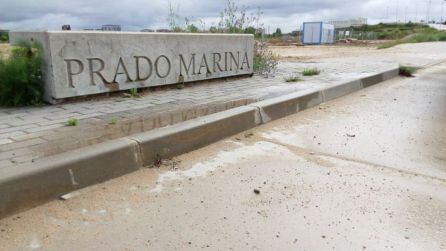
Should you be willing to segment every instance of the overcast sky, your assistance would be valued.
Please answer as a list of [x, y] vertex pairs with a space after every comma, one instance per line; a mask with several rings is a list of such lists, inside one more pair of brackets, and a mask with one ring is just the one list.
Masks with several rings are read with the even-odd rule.
[[[70, 24], [73, 29], [97, 28], [104, 24], [121, 24], [124, 30], [139, 30], [143, 28], [168, 28], [167, 18], [168, 14], [168, 0], [17, 0], [0, 0], [0, 29], [60, 29], [62, 24]], [[375, 23], [385, 21], [426, 19], [428, 0], [296, 0], [234, 0], [240, 6], [246, 6], [248, 10], [255, 11], [258, 7], [264, 12], [262, 20], [266, 29], [272, 31], [279, 26], [283, 31], [287, 32], [298, 29], [303, 21], [315, 21], [337, 19], [345, 19], [357, 17], [365, 17], [369, 19], [369, 23]], [[178, 6], [178, 13], [183, 17], [188, 17], [193, 20], [203, 20], [207, 28], [218, 24], [219, 14], [225, 7], [226, 0], [172, 0]], [[430, 19], [440, 20], [443, 0], [431, 0]]]

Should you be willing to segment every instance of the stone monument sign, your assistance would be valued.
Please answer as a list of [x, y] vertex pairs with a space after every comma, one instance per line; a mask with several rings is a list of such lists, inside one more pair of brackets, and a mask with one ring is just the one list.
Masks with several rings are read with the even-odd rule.
[[21, 41], [38, 42], [42, 45], [44, 62], [45, 101], [53, 103], [66, 98], [137, 88], [181, 83], [240, 75], [249, 75], [253, 73], [253, 61], [254, 39], [252, 35], [226, 34], [153, 33], [131, 32], [64, 31], [25, 32], [17, 31], [10, 33], [10, 40], [13, 45]]

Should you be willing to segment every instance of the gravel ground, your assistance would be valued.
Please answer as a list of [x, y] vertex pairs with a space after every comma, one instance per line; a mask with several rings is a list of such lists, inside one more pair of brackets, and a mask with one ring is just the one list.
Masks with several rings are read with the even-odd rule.
[[314, 60], [318, 61], [323, 60], [335, 60], [338, 58], [357, 58], [361, 61], [367, 60], [376, 61], [385, 58], [390, 62], [392, 62], [416, 66], [421, 66], [430, 63], [433, 61], [437, 62], [446, 60], [446, 49], [445, 51], [446, 42], [431, 42], [429, 43], [404, 44], [386, 49], [378, 49], [374, 46], [354, 46], [338, 45], [306, 46], [270, 47], [274, 53], [277, 54], [283, 60], [307, 60], [309, 61]]

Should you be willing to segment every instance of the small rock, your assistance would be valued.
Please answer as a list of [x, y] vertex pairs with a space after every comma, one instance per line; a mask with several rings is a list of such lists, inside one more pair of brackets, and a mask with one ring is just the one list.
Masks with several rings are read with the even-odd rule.
[[260, 194], [260, 190], [258, 189], [254, 189], [254, 193], [256, 194]]
[[60, 196], [59, 199], [63, 200], [65, 200], [63, 201], [68, 200], [81, 194], [80, 193], [79, 191], [73, 191], [75, 192], [68, 193]]
[[243, 136], [246, 138], [252, 137], [254, 134], [251, 132], [247, 133]]
[[351, 134], [347, 133], [346, 136], [351, 137], [355, 137], [356, 135], [355, 134]]

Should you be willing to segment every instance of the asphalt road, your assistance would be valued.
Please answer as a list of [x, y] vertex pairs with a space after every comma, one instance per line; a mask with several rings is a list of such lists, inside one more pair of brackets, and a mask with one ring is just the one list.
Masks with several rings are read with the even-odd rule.
[[9, 250], [184, 250], [208, 249], [213, 250], [420, 250], [446, 250], [446, 63], [422, 71], [414, 78], [398, 78], [257, 128], [163, 163], [161, 167], [147, 169], [74, 193], [72, 198], [53, 202], [0, 221], [0, 249]]

